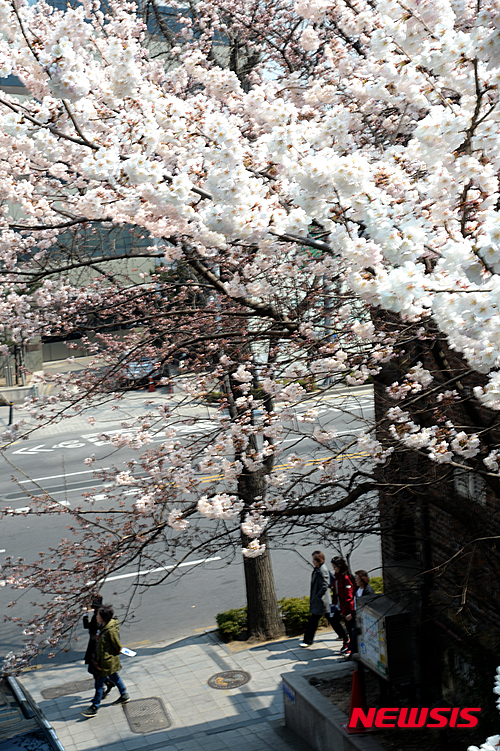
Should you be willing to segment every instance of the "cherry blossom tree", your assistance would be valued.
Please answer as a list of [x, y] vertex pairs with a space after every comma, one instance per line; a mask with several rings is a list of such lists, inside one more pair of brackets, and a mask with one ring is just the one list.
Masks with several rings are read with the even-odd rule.
[[[203, 466], [224, 474], [228, 486], [198, 493], [191, 455], [170, 436], [159, 459], [144, 458], [169, 477], [169, 506], [152, 499], [148, 483], [127, 525], [138, 544], [157, 511], [168, 527], [183, 536], [195, 513], [223, 524], [237, 516], [242, 525], [246, 560], [258, 561], [269, 520], [294, 514], [296, 478], [286, 477], [281, 491], [275, 457], [280, 447], [280, 427], [300, 414], [307, 381], [331, 379], [357, 385], [372, 377], [396, 375], [386, 383], [393, 405], [378, 417], [385, 432], [369, 428], [356, 445], [384, 468], [395, 447], [482, 476], [493, 489], [500, 471], [495, 415], [500, 407], [498, 281], [500, 268], [498, 167], [499, 3], [462, 0], [387, 2], [312, 0], [278, 3], [198, 3], [168, 50], [168, 65], [144, 48], [146, 27], [131, 4], [85, 0], [63, 14], [41, 0], [32, 6], [17, 0], [1, 0], [0, 72], [5, 76], [13, 72], [32, 94], [28, 99], [0, 96], [1, 193], [4, 201], [1, 230], [3, 294], [2, 317], [15, 342], [72, 328], [71, 316], [85, 327], [91, 309], [105, 317], [118, 309], [125, 320], [137, 315], [137, 299], [152, 310], [156, 284], [166, 316], [152, 339], [134, 333], [125, 346], [146, 353], [151, 346], [166, 364], [187, 350], [186, 393], [220, 392], [218, 434], [204, 449]], [[50, 252], [61, 233], [90, 222], [97, 226], [132, 226], [153, 239], [148, 253], [188, 269], [187, 282], [172, 298], [157, 269], [134, 293], [108, 275], [84, 287], [72, 283], [74, 270], [90, 263], [84, 258], [54, 267]], [[423, 357], [400, 358], [409, 343], [429, 349], [438, 340], [463, 363], [463, 370], [437, 379]], [[353, 503], [376, 486], [353, 470], [353, 484], [331, 481], [342, 497], [320, 508], [323, 515]], [[125, 357], [123, 345], [104, 334], [99, 345], [111, 370], [106, 377], [86, 376], [86, 394], [97, 394]], [[219, 38], [236, 40], [252, 70], [220, 68], [214, 49]], [[477, 431], [471, 422], [456, 424], [448, 406], [458, 398], [491, 417]], [[325, 492], [325, 475], [312, 475], [309, 487], [299, 456], [294, 467], [300, 475], [302, 499]], [[205, 324], [196, 337], [187, 325], [194, 293], [206, 296], [197, 322]], [[420, 424], [409, 407], [420, 401], [437, 419]], [[472, 393], [455, 388], [466, 372], [476, 378]], [[138, 449], [147, 441], [148, 417], [135, 439]], [[68, 383], [60, 382], [67, 403], [78, 406]], [[48, 406], [39, 401], [32, 410], [46, 420]], [[315, 440], [327, 446], [332, 439], [318, 427]]]

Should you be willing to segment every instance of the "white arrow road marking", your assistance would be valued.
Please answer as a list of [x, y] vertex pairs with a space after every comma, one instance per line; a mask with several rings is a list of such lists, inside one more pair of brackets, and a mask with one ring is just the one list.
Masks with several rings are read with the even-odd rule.
[[32, 447], [28, 447], [22, 448], [13, 452], [15, 454], [23, 454], [27, 455], [36, 454], [42, 452], [51, 452], [55, 449], [47, 449], [42, 447], [46, 444], [42, 444]]
[[15, 509], [6, 509], [7, 513], [14, 514], [28, 513], [31, 511], [31, 507], [27, 506], [28, 507], [23, 507]]
[[58, 444], [53, 446], [53, 449], [60, 448], [78, 448], [83, 447], [86, 445], [84, 442], [80, 442], [76, 439], [72, 440], [64, 441]]
[[120, 430], [103, 430], [98, 433], [81, 435], [81, 438], [92, 443], [92, 444], [96, 446], [107, 445], [111, 442], [108, 440], [99, 440], [99, 436], [107, 435], [111, 436], [116, 435], [133, 435], [136, 431], [128, 429], [124, 429]]
[[[102, 581], [106, 582], [115, 581], [117, 580], [134, 577], [160, 572], [182, 567], [194, 565], [198, 565], [203, 563], [221, 560], [220, 556], [210, 558], [184, 562], [177, 565], [173, 565], [151, 569], [135, 571], [131, 573], [108, 577]], [[86, 583], [91, 586], [96, 583], [94, 580]]]

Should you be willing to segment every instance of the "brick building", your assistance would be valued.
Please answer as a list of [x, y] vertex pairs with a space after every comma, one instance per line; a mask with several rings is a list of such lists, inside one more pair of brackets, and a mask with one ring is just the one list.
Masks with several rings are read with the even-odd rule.
[[[484, 383], [484, 377], [470, 370], [462, 359], [448, 349], [439, 334], [432, 332], [435, 338], [424, 342], [409, 337], [399, 358], [389, 364], [375, 380], [376, 418], [380, 421], [389, 407], [396, 404], [410, 413], [415, 423], [425, 427], [450, 418], [456, 427], [481, 434], [482, 450], [480, 456], [467, 460], [458, 459], [455, 463], [467, 465], [469, 470], [447, 463], [439, 464], [427, 458], [425, 450], [410, 450], [390, 437], [387, 421], [379, 423], [377, 437], [384, 444], [396, 447], [391, 459], [377, 471], [382, 485], [379, 497], [381, 526], [384, 590], [387, 595], [407, 608], [412, 616], [412, 637], [415, 698], [427, 706], [443, 698], [453, 706], [482, 706], [486, 721], [489, 713], [497, 719], [492, 691], [495, 669], [500, 663], [500, 597], [498, 591], [500, 576], [500, 484], [496, 478], [488, 477], [481, 459], [500, 443], [500, 414], [481, 407], [473, 393], [473, 387]], [[396, 381], [403, 381], [405, 372], [419, 361], [435, 377], [425, 395], [410, 396], [397, 403], [388, 396], [386, 388]], [[437, 391], [456, 390], [456, 397], [445, 407], [435, 399]]]

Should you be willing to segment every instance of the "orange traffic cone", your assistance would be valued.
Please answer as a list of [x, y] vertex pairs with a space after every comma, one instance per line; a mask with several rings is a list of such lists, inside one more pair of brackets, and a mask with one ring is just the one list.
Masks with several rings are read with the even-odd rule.
[[[349, 712], [349, 720], [350, 722], [354, 709], [361, 709], [366, 713], [366, 707], [361, 685], [361, 683], [358, 670], [354, 670], [353, 675], [351, 697]], [[348, 734], [365, 733], [370, 731], [365, 727], [349, 727], [349, 722], [347, 723], [342, 723], [342, 726]]]
[[148, 392], [155, 392], [156, 390], [156, 389], [152, 375], [149, 376], [149, 381]]

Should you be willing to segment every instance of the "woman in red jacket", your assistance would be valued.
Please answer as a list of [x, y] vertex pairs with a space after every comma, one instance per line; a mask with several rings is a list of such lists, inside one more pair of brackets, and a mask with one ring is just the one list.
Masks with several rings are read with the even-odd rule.
[[336, 606], [335, 613], [332, 614], [332, 619], [340, 621], [343, 616], [347, 628], [348, 638], [344, 640], [344, 644], [340, 651], [348, 656], [351, 651], [351, 642], [355, 623], [354, 588], [353, 581], [349, 573], [347, 563], [341, 556], [333, 557], [331, 562], [334, 570], [334, 575], [330, 575], [330, 582], [332, 589], [332, 603]]

